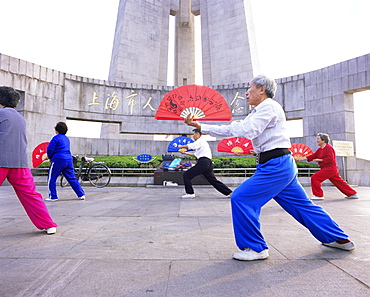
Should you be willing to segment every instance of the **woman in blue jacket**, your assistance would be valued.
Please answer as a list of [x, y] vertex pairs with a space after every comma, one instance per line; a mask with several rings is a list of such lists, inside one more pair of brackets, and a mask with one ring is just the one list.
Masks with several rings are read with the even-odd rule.
[[59, 175], [62, 173], [69, 183], [79, 199], [84, 200], [85, 198], [85, 194], [80, 184], [77, 179], [74, 171], [73, 160], [72, 155], [70, 151], [70, 143], [69, 138], [65, 135], [68, 130], [66, 123], [62, 122], [58, 122], [55, 127], [56, 134], [51, 140], [47, 148], [47, 155], [51, 163], [49, 171], [48, 178], [49, 197], [44, 200], [49, 201], [54, 201], [58, 200], [56, 188], [56, 181]]

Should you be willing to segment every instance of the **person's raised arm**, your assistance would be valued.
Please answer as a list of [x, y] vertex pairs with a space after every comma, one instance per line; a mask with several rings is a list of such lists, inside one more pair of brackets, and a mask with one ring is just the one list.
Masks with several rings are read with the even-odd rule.
[[184, 123], [188, 125], [189, 126], [196, 127], [194, 128], [201, 129], [201, 126], [199, 122], [193, 120], [193, 116], [192, 114], [188, 114], [186, 118], [184, 119]]

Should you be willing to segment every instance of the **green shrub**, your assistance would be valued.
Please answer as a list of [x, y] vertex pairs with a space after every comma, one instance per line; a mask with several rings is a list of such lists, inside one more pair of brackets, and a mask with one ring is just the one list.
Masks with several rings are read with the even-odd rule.
[[316, 162], [312, 162], [312, 163], [300, 161], [296, 161], [297, 167], [300, 168], [319, 168], [319, 166]]
[[[94, 157], [94, 161], [98, 162], [102, 162], [110, 168], [158, 168], [162, 161], [162, 156], [152, 156], [156, 157], [152, 162], [146, 163], [140, 163], [134, 160], [132, 156], [103, 156], [101, 157]], [[255, 168], [256, 166], [255, 157], [236, 156], [231, 157], [213, 157], [214, 168]], [[296, 162], [298, 168], [317, 168], [319, 167], [317, 163], [300, 162]], [[47, 168], [50, 166], [50, 162], [43, 162], [38, 168]], [[180, 158], [185, 159], [195, 160], [195, 157], [188, 157], [180, 156]]]
[[152, 156], [156, 158], [152, 161], [148, 163], [141, 163], [137, 161], [134, 160], [132, 156], [108, 156], [104, 157], [94, 157], [94, 161], [99, 162], [104, 162], [104, 164], [111, 168], [157, 168], [160, 164], [162, 161], [162, 157], [156, 156]]
[[251, 157], [240, 157], [234, 156], [236, 157], [213, 157], [214, 167], [217, 168], [252, 168], [256, 167], [256, 165], [255, 158]]

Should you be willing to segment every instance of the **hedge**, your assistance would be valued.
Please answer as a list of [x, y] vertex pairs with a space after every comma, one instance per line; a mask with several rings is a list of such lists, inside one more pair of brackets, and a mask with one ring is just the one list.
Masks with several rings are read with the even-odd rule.
[[[162, 156], [152, 156], [156, 158], [152, 162], [146, 163], [140, 163], [134, 160], [132, 156], [104, 156], [100, 157], [94, 157], [94, 161], [99, 162], [104, 162], [104, 164], [111, 168], [158, 168], [162, 161]], [[214, 163], [214, 168], [255, 168], [256, 166], [255, 157], [235, 156], [230, 157], [213, 157], [212, 159]], [[318, 168], [318, 163], [296, 162], [298, 168]], [[38, 167], [42, 168], [48, 168], [51, 164], [49, 162], [45, 162]], [[184, 161], [189, 160], [196, 160], [192, 157], [182, 158]]]

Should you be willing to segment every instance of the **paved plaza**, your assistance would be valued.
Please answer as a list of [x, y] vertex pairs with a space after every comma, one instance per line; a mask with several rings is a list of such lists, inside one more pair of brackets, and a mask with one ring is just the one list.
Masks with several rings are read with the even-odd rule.
[[[325, 186], [326, 199], [315, 203], [326, 209], [358, 246], [352, 253], [323, 246], [302, 226], [286, 213], [272, 200], [261, 210], [262, 231], [269, 246], [270, 256], [267, 260], [245, 262], [233, 260], [231, 255], [239, 250], [235, 246], [231, 220], [230, 201], [211, 187], [200, 186], [195, 188], [197, 197], [193, 199], [182, 199], [183, 187], [108, 187], [101, 189], [85, 187], [87, 201], [77, 200], [70, 188], [58, 188], [61, 200], [47, 203], [50, 213], [59, 226], [55, 235], [47, 235], [34, 227], [28, 218], [10, 186], [2, 186], [0, 190], [0, 297], [28, 296], [141, 296], [171, 297], [176, 296], [221, 296], [316, 296], [370, 296], [370, 187], [355, 187], [361, 198], [357, 200], [347, 200], [335, 187]], [[46, 197], [48, 188], [39, 185], [38, 190]]]

